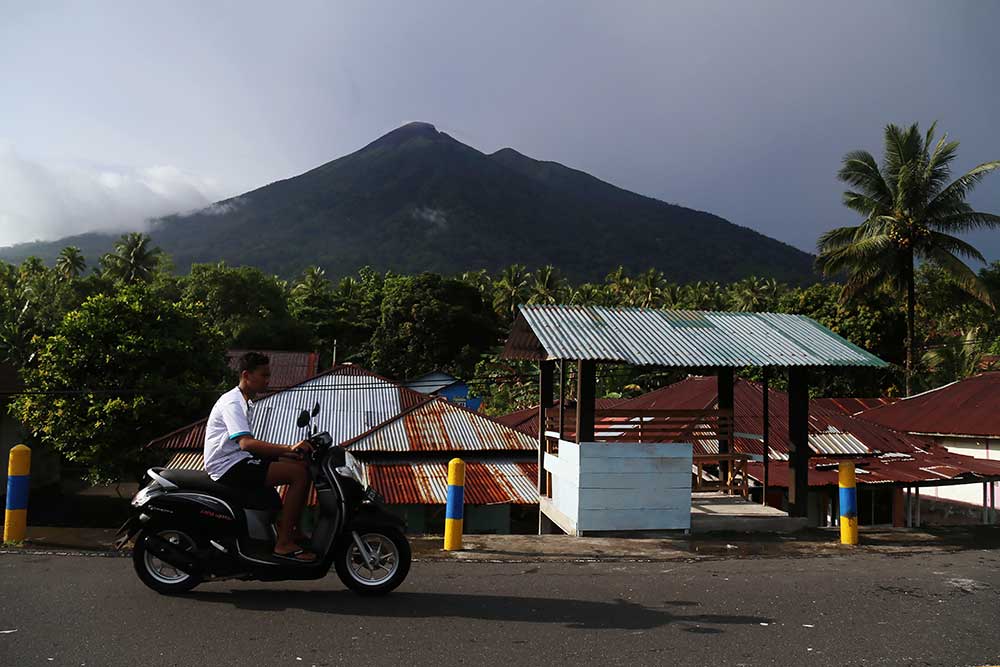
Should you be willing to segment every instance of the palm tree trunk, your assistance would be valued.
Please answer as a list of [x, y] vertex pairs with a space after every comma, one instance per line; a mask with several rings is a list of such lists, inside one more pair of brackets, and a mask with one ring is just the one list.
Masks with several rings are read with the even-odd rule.
[[915, 344], [914, 337], [915, 302], [915, 285], [913, 263], [913, 254], [911, 248], [907, 271], [906, 281], [907, 283], [907, 330], [906, 353], [905, 386], [905, 396], [910, 397], [912, 390], [913, 356]]

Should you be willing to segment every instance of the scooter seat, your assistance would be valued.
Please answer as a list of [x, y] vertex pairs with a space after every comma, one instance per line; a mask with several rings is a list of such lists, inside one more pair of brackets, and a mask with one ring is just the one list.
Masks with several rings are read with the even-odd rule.
[[154, 471], [168, 481], [185, 490], [204, 492], [236, 504], [246, 509], [271, 511], [280, 510], [282, 506], [280, 497], [275, 489], [269, 486], [262, 486], [257, 489], [241, 489], [214, 481], [205, 471], [173, 469], [153, 468]]

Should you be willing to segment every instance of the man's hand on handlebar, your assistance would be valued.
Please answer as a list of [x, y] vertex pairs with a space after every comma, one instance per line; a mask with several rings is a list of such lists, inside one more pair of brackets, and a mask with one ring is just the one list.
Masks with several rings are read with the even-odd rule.
[[289, 455], [299, 460], [308, 459], [314, 448], [312, 444], [307, 440], [303, 440], [289, 448]]

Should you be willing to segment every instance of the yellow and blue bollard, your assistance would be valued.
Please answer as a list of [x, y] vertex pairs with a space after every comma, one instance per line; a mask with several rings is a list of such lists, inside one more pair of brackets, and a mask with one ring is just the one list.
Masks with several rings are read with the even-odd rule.
[[9, 459], [6, 507], [4, 530], [4, 542], [20, 542], [25, 539], [27, 523], [26, 519], [28, 502], [30, 473], [30, 460], [31, 450], [27, 446], [17, 445], [11, 449]]
[[851, 462], [839, 462], [839, 495], [841, 544], [858, 545], [857, 495], [855, 463]]
[[465, 464], [460, 458], [454, 458], [449, 462], [448, 473], [448, 486], [446, 512], [444, 550], [462, 550], [464, 511], [464, 498]]

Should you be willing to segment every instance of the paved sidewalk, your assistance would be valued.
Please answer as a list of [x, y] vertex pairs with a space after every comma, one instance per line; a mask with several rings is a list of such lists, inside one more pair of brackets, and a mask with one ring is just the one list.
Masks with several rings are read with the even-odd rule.
[[[599, 561], [615, 562], [696, 560], [722, 558], [827, 556], [861, 553], [901, 554], [936, 553], [974, 549], [1000, 549], [1000, 527], [963, 527], [957, 528], [920, 530], [888, 529], [861, 531], [861, 546], [855, 548], [839, 545], [839, 533], [834, 529], [811, 529], [788, 535], [741, 533], [713, 533], [689, 536], [574, 537], [563, 535], [466, 535], [462, 551], [448, 552], [442, 550], [442, 536], [411, 536], [414, 558], [421, 560], [446, 560], [492, 562]], [[21, 548], [46, 550], [57, 549], [99, 551], [111, 551], [116, 529], [51, 527], [32, 526], [28, 528], [27, 540]]]

